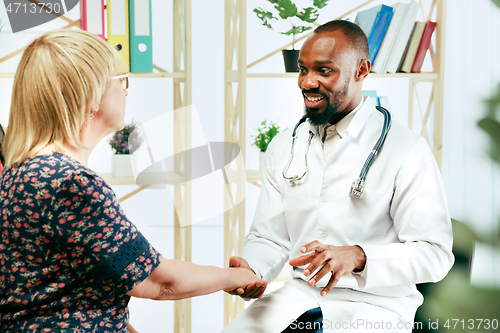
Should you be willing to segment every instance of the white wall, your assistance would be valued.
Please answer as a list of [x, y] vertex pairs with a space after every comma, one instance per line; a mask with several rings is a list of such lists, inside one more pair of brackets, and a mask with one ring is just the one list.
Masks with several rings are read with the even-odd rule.
[[[499, 47], [496, 31], [500, 28], [500, 11], [487, 0], [449, 0], [447, 8], [446, 66], [445, 70], [443, 172], [451, 215], [466, 222], [483, 235], [490, 235], [491, 230], [497, 228], [500, 212], [497, 203], [500, 197], [499, 169], [487, 159], [486, 150], [490, 141], [476, 128], [476, 122], [484, 113], [483, 99], [489, 96], [500, 80], [500, 66], [496, 63]], [[192, 42], [193, 66], [193, 97], [207, 141], [223, 141], [224, 91], [224, 0], [192, 0], [193, 37]], [[283, 128], [292, 126], [299, 119], [302, 108], [300, 94], [295, 79], [252, 79], [247, 80], [247, 168], [258, 168], [258, 150], [251, 145], [250, 135], [255, 134], [255, 129], [263, 119], [277, 120]], [[148, 190], [124, 202], [123, 207], [131, 219], [165, 257], [173, 257], [173, 215], [172, 200], [168, 191]], [[171, 79], [132, 79], [128, 97], [126, 121], [135, 120], [143, 122], [173, 109]], [[223, 266], [223, 218], [219, 216], [193, 226], [193, 261], [200, 264]], [[172, 70], [172, 1], [153, 0], [154, 63], [168, 70]], [[130, 304], [132, 323], [143, 332], [173, 332], [173, 306], [171, 302], [154, 302], [134, 299]], [[247, 59], [249, 63], [288, 42], [288, 37], [274, 33], [261, 25], [251, 10], [259, 6], [270, 8], [265, 0], [252, 0], [248, 2]], [[223, 308], [222, 293], [192, 299], [193, 319], [193, 332], [216, 332], [222, 328]], [[380, 94], [389, 96], [396, 121], [406, 124], [408, 87], [406, 80], [368, 79], [364, 88], [378, 90]], [[44, 31], [63, 26], [64, 22], [56, 20], [25, 33], [11, 34], [8, 26], [0, 35], [0, 58], [26, 44]], [[111, 172], [111, 150], [104, 140], [96, 149], [90, 160], [90, 167], [99, 172]], [[12, 79], [0, 79], [0, 123], [6, 124], [8, 120]], [[323, 11], [319, 21], [324, 22], [334, 18], [361, 1], [331, 0], [330, 5]], [[252, 68], [251, 72], [283, 72], [281, 54], [279, 54]], [[246, 204], [247, 230], [252, 219], [259, 191], [255, 186], [249, 185]], [[20, 58], [18, 56], [0, 65], [0, 72], [13, 72]], [[483, 267], [492, 267], [493, 256], [484, 253], [478, 260], [484, 262]], [[119, 197], [134, 188], [133, 187], [113, 187]], [[69, 15], [74, 19], [78, 18], [79, 12], [77, 7]], [[0, 5], [0, 17], [6, 17], [4, 8]], [[397, 1], [374, 1], [391, 5]], [[488, 282], [495, 279], [493, 270]], [[298, 4], [309, 2], [302, 0]]]

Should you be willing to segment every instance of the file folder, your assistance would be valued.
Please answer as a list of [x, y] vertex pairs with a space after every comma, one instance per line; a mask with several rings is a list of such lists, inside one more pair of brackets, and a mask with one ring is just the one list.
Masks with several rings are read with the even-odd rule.
[[81, 29], [82, 29], [95, 34], [104, 39], [105, 39], [105, 28], [104, 21], [105, 23], [104, 12], [104, 0], [80, 0], [80, 6], [81, 20], [80, 25]]
[[107, 5], [108, 33], [108, 37], [107, 41], [118, 51], [123, 61], [122, 68], [122, 72], [130, 72], [129, 27], [128, 0], [108, 0]]
[[130, 26], [130, 50], [131, 72], [138, 73], [153, 72], [152, 34], [151, 5], [151, 0], [129, 0]]

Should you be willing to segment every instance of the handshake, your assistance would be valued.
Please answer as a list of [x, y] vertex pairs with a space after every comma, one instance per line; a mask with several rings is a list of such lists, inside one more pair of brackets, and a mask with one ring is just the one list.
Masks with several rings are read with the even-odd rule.
[[259, 279], [246, 260], [240, 257], [230, 257], [229, 268], [228, 268], [231, 276], [231, 280], [234, 281], [234, 286], [224, 291], [232, 295], [236, 295], [245, 298], [256, 298], [261, 299], [267, 286], [267, 282]]
[[[300, 248], [300, 252], [306, 255], [289, 260], [290, 266], [302, 266], [307, 265], [303, 272], [305, 276], [310, 277], [308, 284], [313, 286], [322, 278], [327, 274], [332, 273], [330, 279], [326, 286], [321, 290], [321, 296], [327, 295], [337, 283], [342, 276], [355, 272], [359, 272], [364, 269], [366, 258], [364, 251], [358, 246], [335, 246], [323, 244], [317, 241], [314, 241]], [[232, 256], [229, 263], [230, 285], [231, 287], [224, 289], [227, 293], [245, 298], [256, 298], [261, 299], [267, 286], [267, 282], [259, 279], [246, 260], [240, 257]]]

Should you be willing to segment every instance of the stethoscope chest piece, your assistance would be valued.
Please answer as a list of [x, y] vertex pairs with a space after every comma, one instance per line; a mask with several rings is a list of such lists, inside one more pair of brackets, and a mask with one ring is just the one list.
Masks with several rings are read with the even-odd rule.
[[293, 175], [295, 176], [290, 177], [289, 182], [292, 187], [296, 185], [296, 181], [297, 182], [302, 178], [298, 175]]
[[361, 198], [364, 192], [364, 185], [363, 187], [364, 181], [361, 179], [359, 178], [353, 182], [349, 193], [349, 197], [358, 196], [356, 197]]

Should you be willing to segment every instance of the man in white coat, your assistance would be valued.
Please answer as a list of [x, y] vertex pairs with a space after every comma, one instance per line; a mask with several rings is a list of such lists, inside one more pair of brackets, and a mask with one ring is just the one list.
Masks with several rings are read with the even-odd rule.
[[440, 173], [426, 141], [421, 136], [394, 122], [367, 175], [363, 197], [349, 196], [350, 189], [382, 131], [385, 116], [375, 108], [370, 99], [361, 95], [363, 81], [370, 71], [368, 44], [366, 36], [358, 26], [350, 22], [337, 20], [318, 27], [302, 47], [298, 61], [300, 70], [298, 84], [303, 94], [308, 118], [297, 130], [294, 157], [286, 176], [301, 175], [306, 169], [305, 152], [309, 168], [306, 175], [294, 185], [285, 179], [282, 173], [288, 161], [291, 148], [291, 129], [281, 133], [271, 142], [265, 156], [261, 194], [253, 222], [241, 257], [232, 257], [229, 265], [250, 268], [260, 279], [270, 282], [276, 278], [287, 261], [293, 266], [292, 278], [283, 288], [262, 297], [266, 284], [260, 281], [234, 293], [247, 298], [259, 298], [226, 327], [224, 332], [299, 332], [297, 318], [307, 311], [319, 307], [323, 315], [323, 332], [411, 332], [416, 311], [424, 299], [415, 287], [416, 283], [437, 282], [445, 276], [453, 264], [451, 223], [448, 212]]

